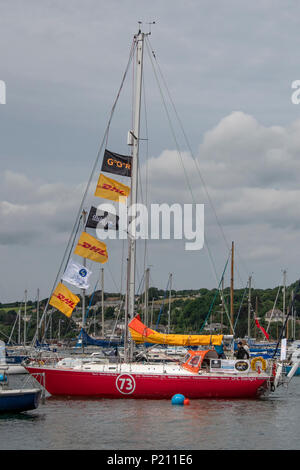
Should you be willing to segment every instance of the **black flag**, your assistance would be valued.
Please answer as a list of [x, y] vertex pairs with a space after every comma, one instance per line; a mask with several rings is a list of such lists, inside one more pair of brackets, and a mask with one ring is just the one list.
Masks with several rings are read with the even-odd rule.
[[112, 152], [106, 149], [104, 154], [102, 166], [101, 171], [129, 177], [131, 176], [132, 158], [131, 156], [120, 155]]
[[120, 229], [119, 228], [119, 216], [110, 213], [106, 211], [100, 210], [99, 210], [95, 207], [91, 207], [86, 224], [86, 227], [95, 229], [98, 228], [102, 228], [105, 230], [111, 229], [116, 230]]

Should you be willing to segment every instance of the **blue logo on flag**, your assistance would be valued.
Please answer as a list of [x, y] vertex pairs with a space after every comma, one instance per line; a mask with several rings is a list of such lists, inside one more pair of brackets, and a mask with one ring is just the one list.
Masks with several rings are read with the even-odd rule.
[[83, 268], [81, 270], [80, 268], [79, 274], [81, 277], [85, 277], [87, 274], [87, 270]]

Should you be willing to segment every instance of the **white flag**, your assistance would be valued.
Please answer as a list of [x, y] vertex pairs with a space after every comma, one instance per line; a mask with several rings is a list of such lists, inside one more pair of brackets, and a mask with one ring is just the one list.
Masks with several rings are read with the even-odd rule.
[[84, 266], [74, 262], [72, 259], [68, 264], [68, 265], [62, 279], [67, 282], [80, 288], [85, 289], [89, 288], [88, 279], [92, 272], [89, 270]]

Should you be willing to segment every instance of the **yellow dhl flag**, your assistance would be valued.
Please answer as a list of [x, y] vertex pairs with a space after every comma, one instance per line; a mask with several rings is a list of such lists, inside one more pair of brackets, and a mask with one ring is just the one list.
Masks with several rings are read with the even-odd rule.
[[51, 297], [49, 304], [56, 308], [68, 317], [71, 317], [73, 311], [80, 299], [74, 294], [65, 286], [61, 283], [59, 283], [56, 288]]
[[119, 201], [119, 198], [123, 203], [122, 198], [127, 197], [130, 193], [130, 187], [127, 186], [113, 179], [109, 178], [105, 176], [101, 173], [99, 177], [95, 193], [95, 196], [104, 198], [109, 199], [115, 201]]
[[82, 232], [82, 233], [79, 239], [76, 247], [74, 253], [85, 258], [87, 258], [93, 261], [103, 263], [107, 262], [108, 258], [107, 250], [106, 248], [106, 244], [100, 241], [86, 232]]

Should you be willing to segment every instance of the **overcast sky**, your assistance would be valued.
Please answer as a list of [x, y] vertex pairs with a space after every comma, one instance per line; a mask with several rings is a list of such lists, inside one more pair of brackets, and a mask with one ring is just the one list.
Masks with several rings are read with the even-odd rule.
[[[251, 273], [255, 288], [277, 287], [282, 281], [282, 270], [287, 269], [287, 283], [293, 282], [300, 277], [300, 106], [292, 103], [292, 82], [300, 78], [300, 4], [288, 0], [251, 2], [240, 1], [116, 0], [50, 0], [1, 0], [0, 5], [0, 79], [6, 82], [6, 104], [0, 104], [0, 255], [1, 259], [0, 302], [22, 300], [26, 288], [30, 299], [34, 299], [38, 287], [43, 298], [50, 294], [86, 184], [90, 175], [128, 59], [133, 36], [137, 32], [139, 19], [146, 33], [152, 20], [150, 41], [188, 137], [189, 147], [182, 137], [178, 137], [182, 154], [178, 154], [148, 56], [145, 51], [145, 97], [149, 146], [141, 145], [141, 176], [145, 176], [147, 163], [149, 180], [148, 202], [189, 203], [194, 201], [205, 204], [205, 242], [203, 250], [186, 252], [182, 241], [152, 241], [148, 243], [147, 266], [151, 266], [151, 285], [166, 288], [169, 273], [173, 273], [174, 289], [216, 287], [225, 265], [232, 239], [236, 247], [236, 287], [244, 288]], [[131, 126], [131, 71], [112, 122], [108, 149], [127, 154], [127, 132]], [[105, 290], [120, 290], [123, 243], [108, 240], [109, 263], [105, 266]], [[138, 284], [143, 273], [143, 243], [139, 248]], [[85, 208], [100, 203], [91, 195]], [[89, 263], [96, 279], [100, 265]], [[146, 120], [142, 124], [142, 137], [146, 137]], [[194, 158], [198, 161], [201, 177], [196, 170]], [[229, 271], [226, 276], [227, 286], [230, 278]]]

